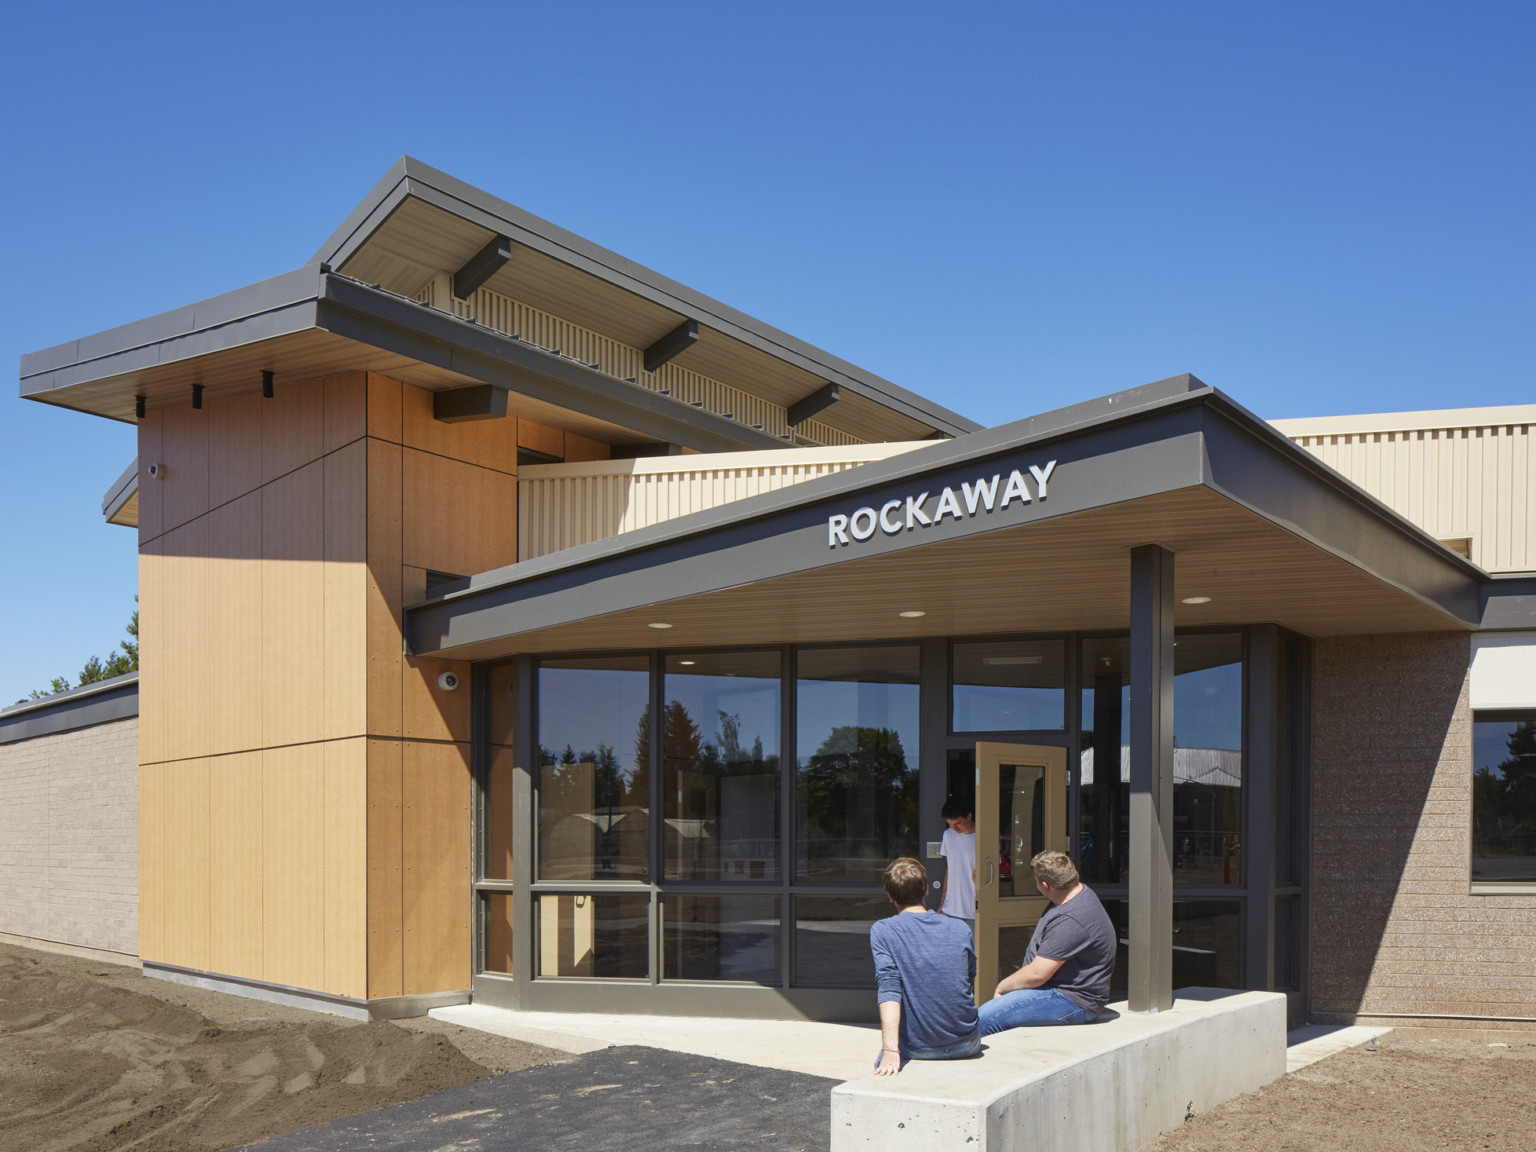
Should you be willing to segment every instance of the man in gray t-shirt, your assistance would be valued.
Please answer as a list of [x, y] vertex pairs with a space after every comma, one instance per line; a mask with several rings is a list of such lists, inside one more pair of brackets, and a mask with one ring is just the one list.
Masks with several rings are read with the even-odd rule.
[[1030, 861], [1038, 890], [1051, 902], [1035, 928], [1019, 970], [999, 982], [994, 997], [978, 1009], [983, 1036], [1020, 1026], [1091, 1023], [1098, 1019], [1106, 1002], [1118, 945], [1117, 932], [1095, 893], [1081, 882], [1070, 858], [1062, 852], [1041, 852]]

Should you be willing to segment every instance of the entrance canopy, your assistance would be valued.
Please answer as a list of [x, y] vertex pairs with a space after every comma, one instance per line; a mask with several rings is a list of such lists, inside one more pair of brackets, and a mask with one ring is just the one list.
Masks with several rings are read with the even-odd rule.
[[1364, 492], [1219, 392], [1186, 374], [484, 574], [407, 612], [410, 652], [474, 660], [549, 651], [850, 640], [1004, 632], [1126, 628], [1130, 623], [1130, 549], [1149, 542], [1174, 552], [1179, 625], [1272, 622], [1308, 636], [1474, 629], [1479, 626], [1487, 575]]

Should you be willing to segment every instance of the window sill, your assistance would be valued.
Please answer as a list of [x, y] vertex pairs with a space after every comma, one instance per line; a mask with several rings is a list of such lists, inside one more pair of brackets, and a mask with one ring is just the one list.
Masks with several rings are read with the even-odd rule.
[[1536, 883], [1524, 882], [1479, 882], [1475, 881], [1470, 884], [1470, 894], [1474, 896], [1536, 896]]

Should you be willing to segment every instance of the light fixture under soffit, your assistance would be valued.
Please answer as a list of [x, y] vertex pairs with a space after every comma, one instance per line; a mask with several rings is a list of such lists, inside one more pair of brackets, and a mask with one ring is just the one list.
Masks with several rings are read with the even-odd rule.
[[663, 630], [672, 628], [673, 624], [662, 622], [650, 622], [647, 626], [652, 629]]
[[1183, 598], [1181, 602], [1187, 605], [1197, 605], [1209, 603], [1212, 598], [1208, 596], [1192, 596]]
[[926, 616], [926, 612], [918, 610], [909, 610], [898, 613], [899, 617], [912, 619], [919, 618]]
[[679, 663], [682, 666], [694, 666], [697, 662], [693, 660], [684, 659], [686, 660], [680, 660]]
[[1008, 656], [983, 656], [982, 661], [985, 666], [1036, 665], [1043, 663], [1043, 657], [1039, 655], [1020, 655]]

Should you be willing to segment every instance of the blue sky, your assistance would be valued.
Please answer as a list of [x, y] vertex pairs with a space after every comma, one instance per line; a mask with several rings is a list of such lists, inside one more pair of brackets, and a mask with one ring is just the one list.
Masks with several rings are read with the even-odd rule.
[[[0, 137], [8, 178], [0, 182], [0, 358], [14, 367], [19, 355], [298, 267], [400, 154], [407, 152], [989, 425], [1187, 370], [1269, 418], [1535, 401], [1536, 8], [1527, 3], [1221, 3], [801, 4], [770, 5], [692, 4], [12, 5], [1, 20]], [[135, 453], [132, 428], [17, 400], [14, 378], [0, 396], [0, 529], [10, 546], [1, 577], [0, 701], [8, 702], [115, 645], [132, 606], [136, 568], [133, 532], [100, 524], [99, 496]]]

